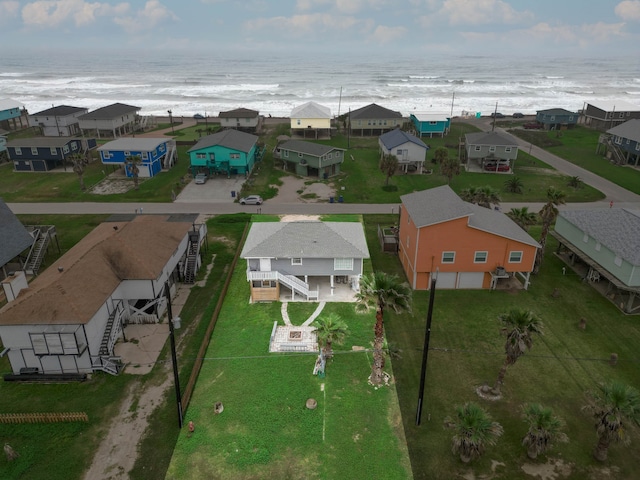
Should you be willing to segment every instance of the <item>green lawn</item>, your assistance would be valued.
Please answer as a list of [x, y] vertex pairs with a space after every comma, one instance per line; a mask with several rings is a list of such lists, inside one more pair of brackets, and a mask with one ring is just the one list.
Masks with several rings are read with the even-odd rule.
[[618, 166], [612, 163], [601, 154], [597, 154], [598, 140], [601, 132], [579, 126], [573, 129], [561, 131], [559, 137], [556, 132], [534, 132], [518, 129], [511, 130], [509, 132], [546, 149], [550, 152], [585, 169], [594, 173], [636, 194], [640, 194], [640, 169], [624, 166]]
[[[551, 407], [565, 420], [570, 443], [560, 444], [547, 456], [542, 456], [536, 463], [561, 461], [570, 466], [572, 479], [606, 478], [602, 465], [590, 456], [597, 439], [591, 418], [579, 409], [586, 404], [587, 392], [596, 388], [598, 383], [615, 378], [634, 386], [640, 385], [639, 355], [640, 329], [637, 317], [625, 316], [575, 274], [562, 275], [562, 264], [552, 253], [548, 253], [539, 275], [534, 277], [529, 291], [436, 291], [431, 334], [422, 425], [414, 426], [429, 292], [414, 292], [414, 315], [391, 316], [386, 325], [389, 344], [401, 354], [392, 360], [415, 479], [445, 479], [462, 477], [472, 470], [476, 478], [529, 479], [520, 467], [530, 462], [520, 442], [527, 428], [519, 416], [521, 404], [528, 402], [538, 402]], [[483, 458], [467, 468], [450, 451], [452, 432], [443, 428], [444, 417], [453, 414], [454, 406], [469, 401], [479, 402], [506, 430], [496, 446], [488, 448]], [[479, 399], [474, 390], [476, 386], [494, 382], [504, 359], [504, 342], [497, 316], [513, 307], [532, 309], [543, 319], [545, 335], [535, 339], [533, 349], [506, 372], [503, 400], [493, 402]], [[634, 478], [640, 465], [638, 458], [632, 454], [640, 443], [637, 429], [631, 428], [634, 446], [612, 445], [606, 468], [616, 471], [615, 478]], [[404, 275], [396, 257], [371, 248], [373, 268]], [[369, 244], [375, 241], [376, 223], [387, 224], [396, 218], [389, 216], [365, 216]], [[609, 355], [617, 352], [620, 360], [616, 367], [608, 366]], [[584, 332], [577, 327], [581, 317], [587, 318], [587, 328]], [[553, 252], [557, 242], [550, 237], [547, 252]], [[551, 295], [557, 287], [560, 296]], [[492, 475], [492, 462], [498, 462]]]

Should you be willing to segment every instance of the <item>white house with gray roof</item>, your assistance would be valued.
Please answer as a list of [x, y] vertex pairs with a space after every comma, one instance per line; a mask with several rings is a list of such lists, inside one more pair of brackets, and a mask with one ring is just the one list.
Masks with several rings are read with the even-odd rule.
[[495, 132], [476, 132], [465, 134], [465, 152], [468, 162], [475, 161], [483, 168], [490, 162], [498, 164], [504, 163], [513, 168], [513, 164], [517, 158], [518, 150], [518, 143], [514, 136], [507, 133]]
[[327, 178], [339, 174], [341, 170], [341, 166], [344, 160], [346, 150], [341, 148], [300, 140], [288, 140], [276, 146], [274, 150], [274, 158], [282, 160], [284, 169], [288, 171], [295, 171], [296, 175], [322, 178]]
[[627, 164], [637, 166], [640, 164], [640, 119], [631, 119], [626, 122], [609, 129], [606, 136], [601, 136], [601, 142], [603, 141], [612, 151], [611, 155], [616, 157], [617, 164]]
[[261, 222], [252, 224], [240, 257], [247, 261], [247, 279], [250, 284], [252, 301], [272, 301], [280, 299], [280, 285], [285, 286], [291, 293], [291, 299], [316, 300], [320, 297], [330, 302], [337, 284], [350, 286], [353, 292], [359, 291], [359, 280], [363, 272], [363, 260], [370, 257], [362, 225], [357, 222], [336, 222], [298, 221], [296, 222]]
[[30, 126], [40, 128], [43, 136], [66, 137], [81, 135], [81, 131], [78, 118], [88, 112], [87, 108], [76, 107], [65, 105], [60, 105], [29, 115], [29, 122]]
[[90, 132], [94, 132], [98, 137], [105, 136], [117, 137], [135, 131], [138, 121], [138, 113], [142, 108], [120, 103], [115, 103], [92, 111], [78, 117], [79, 126], [83, 133]]
[[398, 165], [400, 169], [406, 173], [411, 168], [421, 174], [429, 147], [419, 138], [398, 128], [389, 132], [385, 133], [379, 137], [379, 148], [381, 160], [384, 155], [394, 155], [398, 160]]
[[572, 254], [572, 262], [581, 261], [587, 266], [588, 272], [585, 278], [591, 281], [601, 281], [605, 280], [609, 282], [608, 293], [613, 295], [622, 302], [616, 301], [616, 306], [623, 302], [623, 310], [628, 313], [637, 312], [640, 308], [637, 300], [640, 295], [640, 210], [617, 208], [581, 210], [561, 210], [557, 218], [553, 234], [560, 243], [560, 248], [568, 249]]
[[323, 137], [330, 137], [331, 131], [331, 110], [327, 107], [312, 101], [309, 101], [292, 109], [290, 116], [291, 135], [297, 135], [306, 138], [310, 136], [315, 139]]

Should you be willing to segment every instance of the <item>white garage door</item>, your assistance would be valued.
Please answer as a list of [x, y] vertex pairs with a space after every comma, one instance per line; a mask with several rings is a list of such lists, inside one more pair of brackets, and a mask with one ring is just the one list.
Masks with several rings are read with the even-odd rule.
[[461, 272], [458, 276], [458, 288], [463, 289], [481, 289], [483, 285], [484, 272]]
[[457, 272], [439, 272], [437, 278], [436, 285], [436, 289], [456, 289], [456, 284]]

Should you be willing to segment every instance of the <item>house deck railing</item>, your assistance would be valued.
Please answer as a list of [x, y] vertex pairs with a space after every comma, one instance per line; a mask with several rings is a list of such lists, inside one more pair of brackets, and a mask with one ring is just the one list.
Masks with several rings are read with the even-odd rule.
[[277, 271], [254, 271], [247, 269], [247, 280], [250, 282], [254, 280], [262, 281], [269, 280], [276, 280], [310, 299], [312, 298], [317, 299], [318, 297], [318, 289], [311, 291], [308, 284], [305, 282], [292, 275], [285, 275]]

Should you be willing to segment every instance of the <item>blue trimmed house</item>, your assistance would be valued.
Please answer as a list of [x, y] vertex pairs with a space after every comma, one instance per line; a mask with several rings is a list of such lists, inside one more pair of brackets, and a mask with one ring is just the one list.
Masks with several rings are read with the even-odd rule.
[[255, 135], [233, 129], [227, 129], [202, 138], [189, 151], [191, 169], [194, 176], [198, 173], [205, 173], [209, 175], [224, 174], [228, 176], [232, 174], [241, 174], [248, 175], [252, 170], [254, 165], [259, 158], [258, 141], [259, 137]]
[[404, 173], [408, 173], [410, 168], [414, 167], [418, 174], [422, 172], [427, 153], [429, 148], [421, 139], [398, 128], [384, 134], [379, 137], [379, 144], [381, 159], [385, 155], [391, 154], [398, 159], [398, 165]]
[[[165, 138], [136, 138], [124, 137], [106, 143], [98, 148], [100, 155], [101, 162], [106, 165], [125, 166], [128, 157], [139, 157], [138, 173], [138, 177], [150, 178], [157, 174], [163, 169], [169, 169], [175, 163], [176, 147], [175, 142], [171, 139]], [[125, 168], [123, 169], [128, 177], [133, 175]]]
[[614, 147], [619, 151], [621, 158], [620, 162], [636, 166], [640, 165], [640, 119], [633, 119], [607, 130], [608, 138], [610, 146]]
[[536, 122], [543, 125], [545, 130], [557, 130], [570, 128], [574, 128], [577, 124], [579, 116], [578, 113], [573, 112], [560, 108], [556, 108], [552, 109], [540, 110], [536, 112]]
[[321, 178], [325, 179], [340, 173], [346, 150], [328, 145], [324, 145], [302, 140], [289, 140], [277, 146], [274, 152], [274, 158], [281, 159], [284, 165], [284, 169], [288, 171], [295, 171], [296, 175]]
[[419, 137], [427, 136], [431, 137], [436, 136], [445, 136], [449, 132], [451, 125], [451, 118], [448, 114], [440, 113], [417, 113], [410, 115], [410, 120], [414, 127]]
[[67, 158], [75, 154], [80, 154], [96, 147], [96, 140], [92, 138], [88, 139], [84, 139], [73, 137], [33, 137], [13, 140], [7, 143], [7, 149], [10, 161], [14, 162], [14, 167], [15, 171], [29, 171], [40, 172], [49, 171], [61, 166], [65, 166], [67, 162]]

